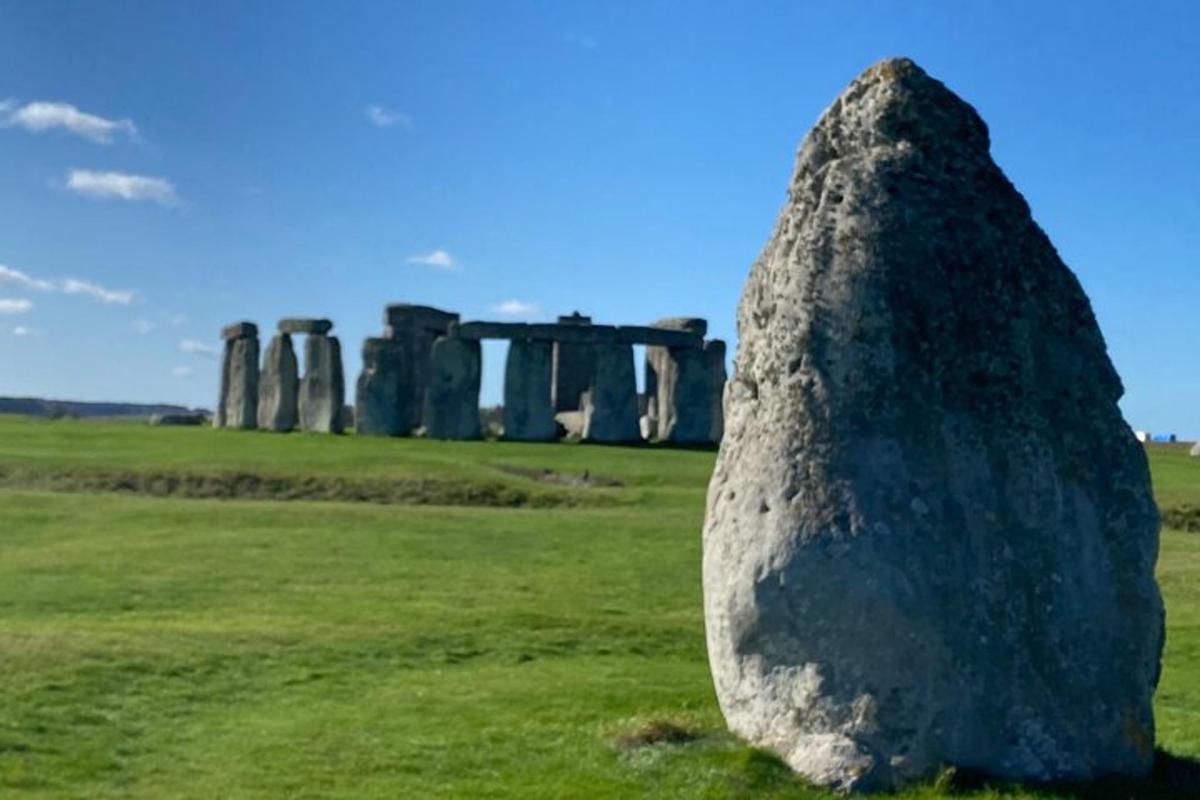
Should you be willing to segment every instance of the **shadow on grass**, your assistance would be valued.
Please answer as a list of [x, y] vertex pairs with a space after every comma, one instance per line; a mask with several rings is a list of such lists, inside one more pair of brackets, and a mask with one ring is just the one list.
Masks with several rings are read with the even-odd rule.
[[[1200, 761], [1175, 755], [1157, 749], [1151, 773], [1146, 779], [1109, 778], [1086, 783], [1054, 783], [1027, 787], [1060, 798], [1072, 800], [1197, 800], [1200, 796]], [[1004, 784], [977, 773], [947, 770], [938, 780], [939, 787], [949, 796], [970, 795], [981, 790], [1001, 788], [1014, 789], [1019, 788], [1014, 784]]]

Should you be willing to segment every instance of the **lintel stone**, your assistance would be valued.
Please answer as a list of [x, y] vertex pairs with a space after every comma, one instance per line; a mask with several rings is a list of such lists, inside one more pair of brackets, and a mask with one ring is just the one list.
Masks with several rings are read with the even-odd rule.
[[278, 328], [281, 333], [296, 334], [325, 335], [332, 330], [333, 324], [332, 320], [321, 318], [286, 318], [279, 321]]

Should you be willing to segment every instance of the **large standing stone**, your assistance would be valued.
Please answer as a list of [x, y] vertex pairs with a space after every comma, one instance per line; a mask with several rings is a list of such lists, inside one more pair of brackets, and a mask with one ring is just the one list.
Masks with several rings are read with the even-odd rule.
[[404, 376], [401, 382], [402, 399], [401, 405], [409, 409], [410, 418], [407, 424], [411, 430], [424, 424], [423, 416], [431, 366], [430, 359], [433, 343], [439, 337], [447, 334], [451, 326], [459, 321], [459, 314], [427, 306], [400, 303], [388, 305], [384, 313], [385, 335], [402, 342], [405, 349]]
[[671, 348], [662, 363], [666, 368], [657, 387], [657, 434], [660, 439], [678, 444], [711, 444], [719, 442], [723, 429], [721, 402], [725, 380], [725, 346], [723, 341], [712, 340], [705, 343], [704, 349], [686, 348]]
[[[681, 370], [686, 369], [691, 373], [683, 380], [685, 388], [697, 382], [705, 362], [700, 348], [672, 347], [653, 345], [645, 348], [644, 376], [647, 411], [643, 422], [646, 438], [692, 443], [709, 441], [707, 428], [702, 436], [691, 436], [691, 430], [681, 430], [676, 437], [672, 437], [679, 419], [676, 388], [680, 384]], [[707, 331], [707, 321], [701, 318], [687, 317], [670, 317], [653, 322], [651, 327], [694, 333], [702, 337]], [[691, 419], [692, 429], [704, 428], [704, 422]], [[704, 411], [706, 419], [709, 412]]]
[[481, 371], [481, 347], [479, 342], [451, 337], [441, 337], [435, 341], [431, 350], [429, 383], [426, 395], [425, 416], [427, 437], [439, 439], [477, 439], [481, 437], [479, 402]]
[[[556, 341], [553, 346], [553, 403], [555, 412], [579, 410], [582, 394], [588, 390], [595, 362], [594, 345]], [[572, 315], [558, 317], [558, 323], [564, 325], [587, 326], [592, 324], [592, 318], [575, 311]]]
[[343, 366], [338, 338], [319, 335], [308, 335], [305, 342], [305, 373], [300, 385], [299, 398], [299, 415], [301, 429], [308, 432], [341, 433], [344, 425], [343, 408], [345, 391]]
[[272, 338], [264, 355], [259, 380], [259, 393], [257, 415], [258, 427], [267, 431], [284, 432], [293, 430], [298, 424], [298, 406], [299, 376], [297, 360], [290, 334], [280, 333]]
[[405, 360], [406, 348], [402, 342], [385, 338], [369, 338], [364, 341], [362, 353], [363, 368], [357, 383], [355, 412], [356, 432], [363, 435], [400, 436], [410, 433], [413, 414], [408, 406], [408, 393], [402, 391], [405, 372]]
[[582, 412], [584, 416], [582, 438], [586, 441], [605, 443], [627, 443], [640, 441], [638, 402], [632, 347], [623, 343], [594, 346], [595, 365], [589, 390], [584, 395]]
[[551, 395], [553, 343], [542, 340], [512, 340], [509, 345], [505, 375], [503, 422], [505, 439], [536, 441], [553, 440], [557, 438], [557, 428]]
[[1158, 523], [1145, 457], [1116, 406], [1122, 391], [1085, 293], [1032, 218], [1026, 203], [989, 157], [988, 129], [973, 109], [908, 60], [889, 60], [868, 69], [827, 110], [800, 149], [788, 197], [768, 245], [752, 268], [738, 311], [739, 349], [727, 400], [726, 432], [709, 492], [703, 567], [708, 649], [717, 695], [730, 727], [818, 783], [861, 789], [895, 786], [949, 765], [1015, 780], [1087, 779], [1104, 774], [1144, 775], [1154, 755], [1153, 695], [1163, 640], [1163, 610], [1154, 579]]
[[257, 420], [259, 357], [259, 344], [257, 336], [257, 326], [249, 322], [240, 322], [226, 327], [222, 332], [224, 340], [220, 378], [220, 394], [216, 413], [214, 417], [214, 427], [227, 427], [239, 429], [255, 429]]

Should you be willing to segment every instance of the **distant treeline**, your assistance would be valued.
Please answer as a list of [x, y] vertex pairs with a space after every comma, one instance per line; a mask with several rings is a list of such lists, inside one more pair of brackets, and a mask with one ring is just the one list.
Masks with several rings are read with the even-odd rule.
[[145, 404], [110, 402], [91, 402], [50, 400], [39, 398], [22, 398], [0, 397], [0, 414], [16, 414], [52, 418], [70, 417], [91, 418], [119, 417], [124, 418], [139, 418], [165, 414], [186, 414], [194, 411], [184, 406], [165, 404]]

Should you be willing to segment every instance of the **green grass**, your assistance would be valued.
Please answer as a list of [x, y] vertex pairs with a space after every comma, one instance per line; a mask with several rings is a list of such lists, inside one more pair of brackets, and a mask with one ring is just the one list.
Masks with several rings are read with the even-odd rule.
[[[810, 798], [833, 797], [800, 784], [777, 760], [741, 745], [723, 732], [705, 661], [698, 569], [704, 491], [714, 454], [666, 449], [373, 440], [0, 418], [0, 521], [0, 797]], [[368, 503], [160, 498], [125, 492], [89, 492], [86, 477], [112, 470], [149, 474], [251, 474], [299, 481], [316, 477], [399, 482], [429, 480], [504, 486], [535, 499], [514, 508], [492, 503], [452, 507]], [[1158, 702], [1161, 745], [1178, 756], [1200, 757], [1200, 535], [1167, 531], [1159, 570], [1170, 613], [1166, 665]], [[1151, 461], [1166, 498], [1179, 505], [1200, 499], [1200, 465], [1155, 448]], [[512, 473], [510, 467], [612, 477], [622, 485], [605, 487], [550, 486]], [[1082, 791], [1038, 792], [999, 788], [962, 792], [969, 797], [1077, 797]], [[56, 491], [29, 490], [21, 483], [57, 475]], [[943, 788], [932, 784], [903, 794], [910, 798], [944, 796]], [[1141, 796], [1139, 787], [1102, 796]]]

